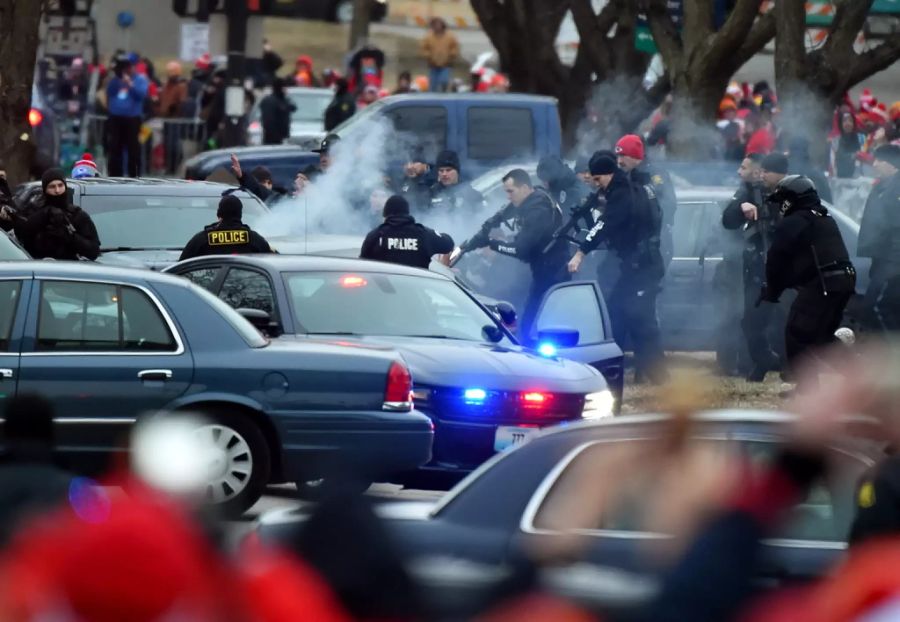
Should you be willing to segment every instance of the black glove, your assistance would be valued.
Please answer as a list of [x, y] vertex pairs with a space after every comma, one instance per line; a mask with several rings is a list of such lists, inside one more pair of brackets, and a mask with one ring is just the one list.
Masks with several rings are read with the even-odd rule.
[[762, 284], [759, 295], [755, 304], [755, 307], [759, 307], [762, 302], [779, 303], [779, 298], [772, 293], [769, 289], [766, 284]]
[[487, 232], [483, 228], [481, 231], [471, 238], [463, 243], [460, 247], [461, 251], [465, 252], [469, 252], [488, 246], [490, 242]]

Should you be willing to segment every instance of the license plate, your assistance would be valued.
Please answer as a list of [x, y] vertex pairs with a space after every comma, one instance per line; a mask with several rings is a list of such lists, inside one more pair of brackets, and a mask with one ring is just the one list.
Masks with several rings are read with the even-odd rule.
[[505, 426], [499, 426], [496, 431], [494, 449], [499, 452], [522, 444], [541, 430], [539, 428], [531, 427]]

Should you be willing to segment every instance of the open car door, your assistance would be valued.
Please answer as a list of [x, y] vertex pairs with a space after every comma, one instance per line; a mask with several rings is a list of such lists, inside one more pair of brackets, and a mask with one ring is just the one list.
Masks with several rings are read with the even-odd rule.
[[[611, 390], [617, 397], [617, 403], [620, 404], [623, 387], [623, 352], [614, 340], [609, 316], [599, 286], [593, 281], [574, 281], [556, 285], [545, 294], [532, 329], [531, 341], [547, 354], [556, 351], [556, 355], [591, 365], [603, 373]], [[558, 333], [565, 330], [578, 332], [577, 343], [552, 343], [552, 337], [543, 343], [540, 339], [542, 334]]]

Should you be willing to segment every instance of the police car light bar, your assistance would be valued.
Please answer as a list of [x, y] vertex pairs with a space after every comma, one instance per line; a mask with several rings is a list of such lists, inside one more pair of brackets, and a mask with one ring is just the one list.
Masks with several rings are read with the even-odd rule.
[[466, 389], [464, 393], [464, 399], [467, 404], [481, 404], [485, 400], [487, 396], [487, 392], [483, 389], [477, 388], [472, 388], [470, 389]]
[[347, 288], [352, 288], [363, 287], [367, 285], [367, 280], [360, 276], [348, 275], [340, 278], [339, 282], [342, 287]]
[[538, 345], [537, 350], [540, 355], [545, 357], [550, 358], [556, 357], [557, 353], [557, 347], [553, 343], [547, 342], [543, 342]]

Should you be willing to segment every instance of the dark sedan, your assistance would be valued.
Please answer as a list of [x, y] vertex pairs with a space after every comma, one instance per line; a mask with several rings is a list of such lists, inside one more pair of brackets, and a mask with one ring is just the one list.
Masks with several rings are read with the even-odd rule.
[[206, 180], [215, 173], [220, 172], [225, 175], [230, 175], [231, 154], [237, 155], [244, 171], [249, 172], [258, 166], [264, 166], [271, 172], [275, 186], [287, 189], [292, 188], [297, 173], [311, 166], [319, 166], [319, 155], [297, 146], [289, 145], [278, 146], [260, 146], [208, 151], [194, 156], [185, 163], [184, 177], [189, 180]]
[[[354, 6], [354, 0], [277, 0], [273, 3], [272, 14], [287, 17], [296, 17], [308, 19], [315, 19], [343, 23], [350, 23], [352, 19]], [[386, 17], [388, 10], [388, 0], [371, 0], [370, 19], [375, 22], [380, 22]]]
[[585, 321], [576, 334], [577, 344], [566, 344], [589, 354], [610, 382], [592, 366], [523, 349], [491, 313], [452, 280], [428, 271], [378, 262], [308, 256], [263, 255], [209, 256], [182, 262], [168, 269], [210, 290], [235, 308], [256, 310], [261, 326], [284, 341], [334, 341], [395, 348], [402, 353], [414, 376], [416, 408], [430, 416], [435, 425], [434, 459], [427, 469], [445, 474], [465, 474], [498, 451], [523, 441], [543, 427], [560, 422], [612, 415], [616, 401], [621, 399], [622, 353], [609, 336], [608, 321], [593, 283], [568, 283], [549, 292], [537, 323], [551, 330], [569, 318], [563, 310], [578, 305]]
[[[580, 524], [554, 511], [560, 502], [559, 490], [573, 491], [573, 481], [583, 482], [584, 466], [657, 438], [664, 416], [643, 415], [618, 417], [551, 430], [510, 452], [497, 456], [436, 502], [399, 502], [380, 504], [377, 508], [402, 555], [414, 565], [429, 559], [442, 559], [444, 568], [452, 568], [454, 560], [466, 560], [497, 567], [516, 559], [525, 551], [577, 535], [585, 537], [580, 561], [653, 576], [655, 544], [664, 544], [666, 535], [645, 531], [642, 519], [648, 510], [646, 497], [630, 498], [626, 512], [617, 506], [602, 514], [595, 524]], [[765, 554], [757, 573], [770, 585], [822, 576], [842, 555], [855, 507], [855, 490], [862, 474], [883, 456], [883, 444], [860, 437], [848, 436], [827, 449], [834, 471], [793, 508], [780, 531], [764, 543]], [[703, 450], [724, 450], [757, 465], [769, 463], [786, 437], [791, 415], [770, 412], [722, 411], [697, 415], [690, 441]], [[297, 524], [306, 517], [302, 510], [290, 509], [263, 515], [257, 527], [262, 540], [288, 543]], [[596, 485], [601, 489], [624, 474], [611, 470], [596, 472]], [[440, 578], [433, 573], [428, 581], [440, 590]], [[571, 520], [567, 526], [559, 520]]]
[[183, 279], [144, 270], [128, 270], [78, 262], [13, 262], [0, 264], [0, 381], [5, 395], [38, 391], [54, 402], [57, 448], [72, 469], [86, 471], [102, 468], [118, 450], [139, 416], [159, 411], [196, 411], [209, 418], [209, 433], [224, 452], [225, 459], [210, 464], [207, 492], [210, 500], [236, 512], [250, 507], [270, 481], [305, 481], [326, 476], [332, 468], [347, 468], [356, 478], [373, 480], [426, 463], [430, 457], [432, 426], [429, 418], [413, 410], [410, 397], [411, 379], [399, 353], [386, 347], [357, 347], [347, 342], [269, 341], [223, 301]]
[[[146, 178], [95, 178], [93, 179], [67, 180], [71, 201], [90, 215], [97, 229], [101, 246], [99, 262], [127, 267], [139, 267], [157, 270], [177, 262], [183, 248], [191, 237], [208, 225], [215, 222], [218, 205], [223, 193], [231, 192], [242, 201], [244, 222], [251, 226], [268, 213], [268, 209], [256, 196], [227, 185], [209, 182], [188, 182], [181, 180]], [[16, 194], [16, 203], [23, 204], [32, 195], [41, 192], [40, 182], [20, 186]]]

